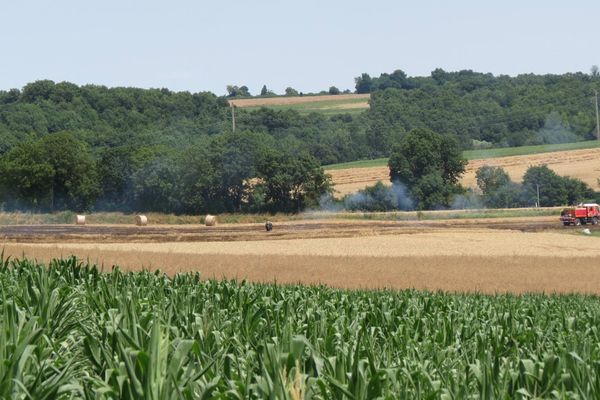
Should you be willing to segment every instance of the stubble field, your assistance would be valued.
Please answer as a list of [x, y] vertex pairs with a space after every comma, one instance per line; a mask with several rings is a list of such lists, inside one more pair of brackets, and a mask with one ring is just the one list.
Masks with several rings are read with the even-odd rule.
[[369, 94], [340, 94], [338, 95], [289, 96], [291, 97], [280, 96], [274, 97], [239, 99], [230, 99], [229, 103], [239, 108], [244, 108], [250, 110], [255, 110], [263, 107], [267, 107], [274, 110], [287, 110], [291, 109], [303, 113], [317, 112], [323, 114], [331, 115], [343, 113], [360, 113], [369, 108]]
[[[476, 187], [476, 180], [475, 176], [477, 169], [485, 165], [503, 167], [513, 180], [521, 181], [526, 170], [531, 166], [546, 165], [560, 175], [569, 176], [583, 180], [595, 190], [600, 190], [600, 186], [597, 180], [600, 175], [600, 147], [590, 149], [584, 149], [525, 155], [473, 160], [469, 162], [461, 182], [465, 187]], [[380, 180], [389, 185], [389, 170], [386, 165], [378, 167], [355, 168], [326, 170], [332, 177], [335, 190], [340, 197], [347, 194], [355, 192]]]
[[364, 108], [368, 108], [368, 101], [370, 97], [370, 94], [341, 94], [337, 95], [300, 96], [282, 97], [284, 96], [258, 98], [238, 99], [233, 99], [229, 100], [229, 103], [240, 108], [251, 108], [263, 106], [278, 106], [325, 102], [351, 102], [355, 101], [363, 104]]

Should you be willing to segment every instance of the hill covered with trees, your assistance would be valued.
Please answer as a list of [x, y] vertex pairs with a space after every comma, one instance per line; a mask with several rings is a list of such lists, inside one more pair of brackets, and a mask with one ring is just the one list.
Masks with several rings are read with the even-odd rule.
[[227, 98], [208, 93], [173, 92], [166, 89], [111, 88], [94, 85], [78, 86], [69, 82], [36, 81], [20, 89], [0, 91], [0, 204], [7, 209], [19, 207], [45, 210], [70, 209], [149, 210], [179, 212], [270, 211], [295, 211], [315, 203], [329, 186], [319, 165], [387, 156], [394, 145], [412, 129], [423, 128], [457, 139], [461, 149], [579, 141], [594, 138], [595, 122], [592, 94], [599, 82], [598, 73], [587, 74], [496, 76], [468, 71], [448, 72], [438, 69], [426, 77], [409, 77], [400, 70], [373, 79], [365, 73], [356, 79], [356, 92], [371, 92], [370, 109], [360, 114], [302, 114], [292, 110], [236, 110], [236, 131], [232, 133], [231, 112]]
[[296, 211], [315, 204], [319, 196], [327, 190], [328, 183], [318, 161], [306, 151], [281, 142], [267, 130], [242, 128], [232, 133], [229, 117], [229, 107], [226, 100], [209, 93], [175, 93], [165, 90], [84, 86], [48, 81], [38, 81], [17, 90], [0, 93], [0, 203], [7, 209], [57, 210], [70, 209], [131, 210], [193, 213], [202, 212], [277, 211]]
[[570, 142], [595, 138], [594, 89], [598, 88], [600, 81], [597, 75], [580, 73], [559, 75], [521, 75], [516, 77], [502, 76], [465, 71], [451, 73], [438, 69], [427, 78], [407, 78], [403, 73], [383, 74], [378, 78], [372, 79], [370, 85], [364, 85], [369, 75], [364, 74], [356, 80], [359, 91], [366, 90], [365, 86], [372, 92], [368, 121], [367, 134], [374, 155], [386, 155], [391, 143], [395, 142], [398, 137], [415, 128], [428, 128], [440, 133], [455, 135], [460, 141], [463, 148], [492, 147], [508, 147], [540, 144]]

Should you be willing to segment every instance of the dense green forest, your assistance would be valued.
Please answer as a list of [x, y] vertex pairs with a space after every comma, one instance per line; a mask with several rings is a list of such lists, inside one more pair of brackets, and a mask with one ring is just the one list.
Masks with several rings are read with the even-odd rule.
[[316, 204], [329, 185], [320, 165], [389, 155], [394, 144], [413, 129], [424, 128], [456, 138], [462, 149], [579, 141], [593, 138], [595, 122], [592, 95], [599, 78], [593, 74], [497, 76], [469, 71], [447, 72], [437, 69], [429, 77], [408, 77], [401, 70], [372, 79], [366, 73], [355, 79], [357, 92], [372, 92], [370, 109], [360, 114], [323, 115], [318, 113], [302, 114], [292, 110], [236, 110], [236, 131], [232, 132], [230, 108], [226, 98], [209, 93], [174, 92], [164, 89], [112, 88], [94, 85], [78, 86], [69, 82], [36, 81], [20, 89], [0, 91], [0, 205], [6, 209], [23, 208], [39, 210], [86, 209], [186, 212], [297, 211]]
[[[369, 124], [366, 132], [373, 156], [386, 155], [392, 143], [407, 132], [415, 128], [428, 128], [434, 131], [457, 136], [463, 148], [492, 147], [503, 147], [580, 141], [595, 138], [595, 120], [593, 94], [600, 81], [597, 76], [580, 73], [559, 75], [521, 75], [516, 77], [496, 76], [468, 71], [451, 73], [438, 69], [427, 78], [406, 78], [403, 73], [382, 74], [380, 78], [370, 79], [371, 105], [368, 115]], [[357, 80], [357, 89], [364, 90], [364, 81], [369, 75], [363, 74]], [[394, 81], [394, 75], [400, 76]]]

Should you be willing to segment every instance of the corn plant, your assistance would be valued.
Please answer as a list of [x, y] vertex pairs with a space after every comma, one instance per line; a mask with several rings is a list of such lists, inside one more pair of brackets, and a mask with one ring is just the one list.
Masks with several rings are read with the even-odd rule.
[[397, 398], [458, 399], [600, 398], [600, 298], [586, 295], [508, 295], [455, 294], [413, 291], [348, 291], [319, 286], [286, 286], [230, 281], [201, 280], [199, 274], [182, 274], [170, 277], [158, 272], [122, 272], [117, 266], [108, 272], [73, 258], [55, 260], [46, 265], [28, 260], [0, 258], [0, 397], [23, 399], [346, 399], [393, 399]]

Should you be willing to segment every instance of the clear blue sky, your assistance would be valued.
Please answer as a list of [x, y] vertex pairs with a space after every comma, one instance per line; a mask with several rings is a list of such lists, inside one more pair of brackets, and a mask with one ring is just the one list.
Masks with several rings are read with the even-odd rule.
[[255, 95], [264, 84], [280, 94], [288, 85], [305, 92], [324, 90], [333, 84], [341, 89], [354, 88], [354, 78], [364, 71], [374, 75], [400, 69], [412, 76], [428, 75], [437, 66], [449, 71], [467, 69], [498, 74], [588, 72], [592, 64], [600, 64], [597, 42], [600, 19], [600, 1], [517, 0], [493, 1], [458, 0], [390, 1], [318, 0], [289, 1], [261, 0], [199, 1], [31, 0], [6, 1], [0, 5], [0, 89], [19, 87], [38, 79], [66, 80], [79, 84], [91, 83], [112, 86], [165, 87], [173, 90], [210, 91], [223, 95], [227, 84], [247, 85]]

